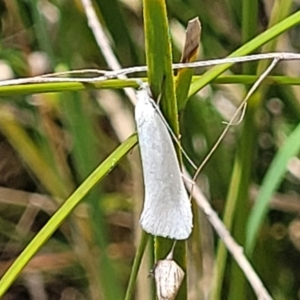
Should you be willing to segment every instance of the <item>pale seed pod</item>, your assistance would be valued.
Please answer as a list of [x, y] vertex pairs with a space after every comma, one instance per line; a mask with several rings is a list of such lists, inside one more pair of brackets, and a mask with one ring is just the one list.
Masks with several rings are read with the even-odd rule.
[[159, 300], [174, 300], [177, 294], [185, 274], [183, 270], [180, 267], [174, 260], [170, 259], [165, 259], [157, 262], [157, 263], [152, 271], [152, 275], [154, 276], [156, 285], [156, 290], [157, 296]]

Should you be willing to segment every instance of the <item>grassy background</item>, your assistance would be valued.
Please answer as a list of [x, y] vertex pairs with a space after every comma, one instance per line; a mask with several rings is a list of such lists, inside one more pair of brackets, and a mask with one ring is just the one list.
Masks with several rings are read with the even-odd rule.
[[[78, 84], [56, 84], [24, 85], [0, 88], [0, 274], [19, 257], [9, 276], [0, 282], [0, 290], [6, 299], [124, 299], [135, 255], [144, 253], [148, 239], [148, 244], [136, 285], [136, 299], [154, 299], [153, 282], [146, 278], [160, 243], [141, 234], [138, 221], [143, 199], [142, 178], [137, 150], [131, 150], [137, 141], [134, 134], [133, 109], [121, 88], [133, 84], [115, 80], [106, 82], [106, 86], [91, 88]], [[281, 62], [272, 75], [279, 75], [263, 84], [249, 102], [246, 115], [241, 125], [233, 126], [198, 178], [197, 182], [238, 242], [244, 246], [247, 254], [262, 280], [275, 299], [299, 299], [299, 278], [300, 248], [298, 215], [300, 211], [299, 184], [299, 120], [300, 116], [299, 95], [298, 62]], [[98, 17], [109, 35], [112, 47], [122, 66], [149, 65], [149, 80], [154, 87], [155, 94], [160, 94], [161, 67], [180, 60], [186, 24], [190, 20], [198, 15], [202, 26], [200, 59], [274, 51], [298, 51], [300, 15], [297, 4], [290, 1], [262, 2], [250, 1], [166, 1], [166, 10], [163, 1], [99, 1], [94, 1]], [[25, 77], [58, 71], [88, 68], [106, 69], [107, 65], [90, 30], [80, 1], [5, 1], [1, 3], [0, 79]], [[222, 121], [229, 119], [249, 88], [249, 84], [266, 68], [266, 62], [227, 65], [196, 71], [204, 76], [194, 76], [187, 100], [180, 104], [179, 120], [183, 146], [196, 163], [200, 164], [224, 128]], [[255, 299], [245, 278], [209, 226], [196, 206], [194, 231], [187, 245], [187, 256], [183, 244], [179, 255], [184, 265], [187, 257], [187, 288], [180, 291], [179, 299]], [[168, 108], [170, 104], [164, 104], [163, 111], [176, 131], [177, 112]], [[173, 78], [169, 76], [165, 99], [175, 99]], [[38, 232], [32, 247], [20, 258], [20, 253]], [[45, 229], [40, 230], [58, 208], [62, 207]], [[166, 45], [159, 41], [169, 37], [171, 45]], [[20, 275], [24, 261], [30, 261]], [[44, 244], [39, 241], [51, 238]], [[168, 21], [160, 27], [162, 20]], [[296, 77], [293, 83], [290, 77]]]

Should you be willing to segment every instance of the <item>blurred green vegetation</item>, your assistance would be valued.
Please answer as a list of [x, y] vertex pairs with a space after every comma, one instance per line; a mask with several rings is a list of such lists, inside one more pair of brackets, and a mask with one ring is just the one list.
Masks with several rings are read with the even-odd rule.
[[[60, 206], [62, 213], [52, 222], [54, 234], [45, 245], [35, 246], [39, 250], [2, 299], [124, 299], [136, 251], [144, 252], [147, 237], [141, 235], [138, 220], [143, 201], [142, 176], [136, 151], [131, 149], [136, 143], [133, 120], [133, 108], [121, 88], [134, 85], [128, 81], [110, 81], [91, 89], [79, 84], [25, 85], [0, 88], [0, 276], [36, 234], [51, 236], [50, 231], [41, 231], [42, 227]], [[232, 127], [197, 179], [197, 183], [202, 189], [237, 241], [244, 246], [249, 259], [274, 299], [300, 299], [299, 270], [300, 256], [299, 221], [300, 203], [299, 142], [298, 125], [300, 117], [299, 62], [280, 62], [273, 73], [274, 77], [261, 86], [251, 98], [242, 124]], [[76, 69], [109, 69], [96, 43], [79, 0], [49, 1], [7, 0], [0, 2], [0, 79], [18, 78]], [[186, 25], [190, 19], [199, 16], [202, 26], [200, 59], [224, 57], [234, 52], [242, 54], [276, 51], [299, 52], [299, 5], [290, 1], [219, 1], [174, 0], [166, 1], [173, 60], [178, 63], [181, 56]], [[179, 113], [181, 141], [189, 156], [199, 165], [224, 129], [223, 121], [228, 121], [254, 80], [267, 67], [265, 62], [213, 67], [210, 71], [197, 70], [192, 83], [188, 100]], [[188, 242], [187, 259], [187, 297], [182, 292], [177, 299], [256, 299], [246, 280], [213, 231], [203, 223], [205, 216], [195, 208], [195, 230]], [[113, 51], [123, 67], [146, 64], [143, 26], [146, 22], [159, 36], [163, 29], [156, 24], [157, 18], [143, 20], [143, 4], [141, 0], [107, 1], [94, 0], [94, 5], [100, 21], [109, 37]], [[136, 299], [155, 299], [152, 282], [146, 279], [147, 273], [153, 266], [153, 240], [151, 238], [137, 282]], [[149, 80], [159, 94], [161, 77], [150, 72]], [[169, 96], [173, 87], [171, 82], [165, 96]]]

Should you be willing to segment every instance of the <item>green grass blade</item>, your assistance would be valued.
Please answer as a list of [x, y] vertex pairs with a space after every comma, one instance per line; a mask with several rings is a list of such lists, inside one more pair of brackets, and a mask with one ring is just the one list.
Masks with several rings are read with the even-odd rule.
[[[250, 41], [242, 46], [237, 50], [232, 53], [229, 57], [240, 56], [246, 55], [250, 53], [263, 45], [274, 38], [300, 23], [300, 11], [298, 11], [272, 27]], [[189, 96], [193, 95], [212, 80], [228, 69], [233, 64], [225, 64], [223, 65], [217, 66], [208, 71], [198, 80], [193, 82], [190, 89]]]
[[[99, 162], [99, 150], [97, 146], [97, 139], [95, 131], [96, 117], [91, 102], [86, 99], [84, 93], [64, 93], [63, 99], [60, 103], [64, 112], [64, 121], [68, 132], [73, 140], [73, 146], [71, 152], [71, 158], [74, 165], [77, 182], [82, 182], [91, 172]], [[101, 250], [101, 254], [93, 258], [93, 266], [95, 266], [97, 274], [101, 283], [99, 289], [106, 299], [118, 299], [122, 298], [122, 289], [120, 285], [118, 275], [113, 267], [113, 261], [107, 256], [108, 240], [108, 227], [105, 221], [105, 213], [102, 205], [99, 205], [99, 199], [103, 199], [104, 194], [100, 185], [95, 188], [85, 197], [85, 201], [91, 210], [89, 219], [85, 226], [91, 230], [93, 237], [91, 244], [95, 247]]]
[[[164, 0], [144, 0], [144, 23], [145, 33], [146, 53], [148, 69], [148, 78], [155, 100], [161, 93], [161, 106], [162, 112], [167, 121], [175, 134], [178, 136], [179, 128], [177, 114], [177, 106], [172, 66], [172, 56], [167, 14], [166, 8], [166, 4]], [[156, 261], [166, 257], [172, 246], [172, 240], [157, 237], [155, 240], [155, 257]], [[181, 241], [177, 243], [174, 259], [185, 271], [186, 268], [186, 243]], [[186, 299], [187, 292], [186, 287], [186, 280], [184, 280], [176, 299]], [[181, 155], [178, 147], [176, 147], [179, 159], [181, 162]]]
[[[226, 206], [225, 211], [229, 214], [224, 214], [224, 218], [230, 219], [229, 223], [233, 224], [233, 236], [239, 243], [243, 245], [245, 240], [245, 225], [247, 220], [248, 212], [247, 206], [248, 202], [248, 192], [251, 179], [252, 164], [251, 163], [251, 153], [253, 153], [255, 148], [255, 143], [256, 131], [253, 123], [258, 101], [254, 101], [254, 97], [248, 101], [250, 102], [246, 115], [243, 133], [241, 139], [241, 144], [237, 151], [236, 159], [234, 163], [234, 170], [233, 175], [239, 175], [232, 177], [232, 181], [230, 185], [229, 195], [232, 195], [226, 201]], [[258, 0], [245, 0], [242, 4], [242, 39], [244, 43], [255, 37], [258, 30]], [[232, 261], [230, 268], [230, 284], [228, 294], [229, 299], [233, 297], [242, 298], [246, 293], [246, 279], [243, 273], [235, 261]], [[255, 74], [256, 68], [256, 63], [247, 63], [242, 66], [242, 74]], [[251, 105], [253, 101], [255, 104]], [[226, 208], [228, 204], [229, 209]]]
[[247, 225], [247, 234], [246, 239], [245, 250], [250, 256], [254, 248], [259, 229], [265, 217], [268, 210], [268, 206], [272, 196], [275, 192], [283, 178], [286, 172], [288, 162], [291, 158], [299, 153], [300, 149], [300, 124], [295, 129], [289, 136], [275, 157], [268, 171], [263, 180], [259, 194], [256, 199], [255, 204], [251, 212]]
[[48, 93], [54, 92], [75, 91], [79, 91], [91, 89], [110, 88], [115, 88], [122, 89], [128, 87], [138, 88], [138, 84], [137, 84], [136, 80], [132, 79], [124, 80], [112, 79], [114, 80], [101, 80], [97, 82], [93, 83], [85, 84], [87, 83], [73, 82], [39, 83], [34, 83], [22, 84], [6, 86], [0, 86], [0, 97], [9, 96], [27, 94]]
[[3, 296], [6, 291], [11, 285], [29, 261], [46, 242], [69, 215], [76, 206], [101, 179], [111, 171], [122, 157], [128, 153], [134, 146], [137, 142], [137, 138], [134, 134], [123, 143], [99, 166], [95, 169], [79, 187], [64, 203], [60, 208], [50, 219], [47, 223], [38, 233], [14, 262], [2, 278], [0, 282], [0, 297]]
[[143, 230], [142, 234], [136, 254], [134, 260], [129, 281], [127, 288], [125, 299], [125, 300], [129, 300], [133, 299], [134, 291], [139, 268], [141, 264], [142, 259], [150, 236], [144, 231]]
[[[235, 224], [234, 235], [238, 242], [243, 244], [245, 239], [245, 227], [248, 213], [247, 204], [249, 185], [251, 178], [251, 164], [250, 159], [254, 150], [254, 142], [256, 135], [253, 124], [256, 110], [261, 103], [262, 95], [256, 94], [249, 103], [247, 114], [244, 123], [244, 132], [242, 136], [236, 159], [234, 166], [232, 178], [224, 214], [224, 222], [230, 230], [234, 219]], [[283, 28], [288, 29], [290, 25], [289, 21], [293, 15], [283, 21], [272, 27], [237, 50], [231, 55], [241, 55], [246, 50], [252, 48], [251, 51], [257, 49], [259, 43], [263, 44], [271, 39], [275, 38]], [[221, 295], [222, 283], [224, 275], [226, 259], [226, 250], [221, 244], [218, 250], [216, 269], [218, 268], [216, 280], [214, 284], [214, 291], [211, 299], [220, 299]], [[232, 267], [229, 296], [230, 299], [234, 296], [240, 297], [245, 294], [245, 280], [237, 266], [233, 263]], [[247, 23], [243, 31], [245, 41], [252, 37], [254, 28], [251, 29]], [[246, 64], [244, 70], [247, 74], [253, 72], [253, 65]], [[294, 16], [294, 22], [299, 22], [300, 15]], [[253, 3], [248, 3], [248, 5], [253, 5]], [[249, 11], [249, 7], [244, 9]], [[269, 47], [269, 51], [274, 50]], [[251, 23], [253, 21], [247, 20]]]
[[148, 80], [153, 93], [153, 96], [156, 100], [161, 94], [161, 108], [164, 115], [176, 135], [178, 133], [177, 110], [172, 65], [172, 56], [166, 8], [164, 0], [144, 0], [144, 22], [145, 34], [146, 54], [148, 69]]
[[[92, 84], [85, 84], [78, 82], [53, 83], [33, 84], [24, 84], [9, 86], [0, 86], [0, 96], [2, 97], [22, 95], [29, 94], [48, 93], [70, 91], [80, 91], [92, 89], [122, 89], [128, 87], [138, 88], [138, 86], [135, 79], [122, 80], [115, 79], [111, 80], [100, 81]], [[219, 77], [212, 79], [211, 83], [218, 84], [233, 84], [235, 83], [252, 84], [258, 79], [256, 75], [241, 75], [220, 75]], [[264, 80], [264, 84], [268, 84], [273, 85], [273, 84], [288, 85], [300, 85], [300, 77], [278, 76], [269, 76]], [[192, 82], [197, 82], [202, 76], [197, 75], [193, 77]]]

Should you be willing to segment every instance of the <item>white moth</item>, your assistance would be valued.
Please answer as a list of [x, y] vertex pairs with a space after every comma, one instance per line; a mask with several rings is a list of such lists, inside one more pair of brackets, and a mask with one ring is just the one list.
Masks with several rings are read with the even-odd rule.
[[176, 154], [170, 135], [155, 105], [155, 101], [150, 98], [147, 87], [144, 83], [137, 92], [137, 96], [138, 100], [135, 109], [135, 119], [137, 128], [143, 171], [145, 195], [144, 205], [140, 220], [141, 225], [144, 230], [152, 235], [166, 237], [171, 239], [180, 240], [187, 239], [191, 233], [192, 227], [192, 216], [191, 205], [185, 188], [183, 182], [178, 160]]

